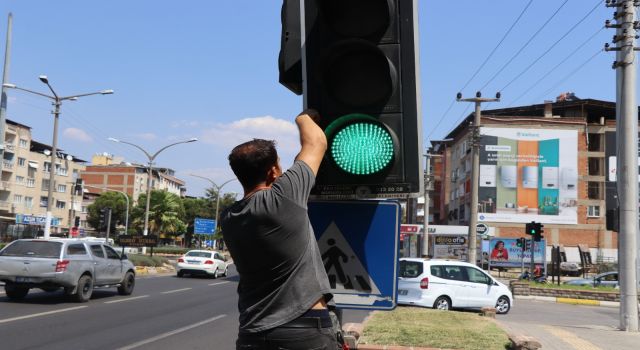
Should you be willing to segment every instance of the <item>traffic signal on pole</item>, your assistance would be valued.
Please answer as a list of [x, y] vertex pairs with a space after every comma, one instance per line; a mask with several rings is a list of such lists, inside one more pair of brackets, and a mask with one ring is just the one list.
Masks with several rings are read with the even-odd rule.
[[525, 229], [525, 233], [532, 236], [532, 239], [536, 242], [540, 242], [543, 237], [542, 235], [543, 231], [544, 233], [543, 228], [545, 226], [540, 223], [534, 222], [532, 221], [531, 223], [527, 223]]
[[100, 209], [100, 213], [99, 220], [100, 218], [99, 225], [100, 229], [106, 229], [109, 217], [110, 217], [111, 213], [111, 208], [105, 207]]
[[522, 237], [523, 238], [518, 238], [516, 242], [517, 247], [520, 248], [523, 252], [527, 250], [526, 238]]
[[74, 222], [74, 227], [79, 227], [80, 225], [80, 217], [78, 216], [76, 216]]
[[[320, 124], [328, 138], [328, 149], [316, 178], [316, 184], [312, 194], [317, 198], [348, 198], [405, 197], [422, 193], [421, 134], [417, 61], [417, 6], [415, 0], [302, 0], [304, 14], [302, 62], [303, 88], [306, 107], [318, 110], [321, 116]], [[283, 40], [283, 48], [280, 58], [287, 57], [287, 41]], [[283, 9], [283, 27], [286, 20], [284, 4]], [[296, 11], [290, 8], [288, 14]]]

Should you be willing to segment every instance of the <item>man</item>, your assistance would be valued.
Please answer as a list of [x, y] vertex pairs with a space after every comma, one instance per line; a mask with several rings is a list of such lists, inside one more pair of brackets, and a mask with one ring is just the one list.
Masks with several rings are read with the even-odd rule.
[[317, 124], [319, 117], [316, 111], [306, 110], [295, 118], [300, 134], [301, 149], [290, 169], [282, 173], [274, 141], [255, 139], [235, 147], [229, 156], [230, 165], [244, 189], [244, 197], [224, 212], [220, 220], [224, 239], [240, 276], [238, 288], [239, 331], [236, 349], [336, 349], [337, 342], [326, 303], [332, 298], [329, 282], [308, 216], [307, 205], [308, 197], [327, 146], [326, 136]]

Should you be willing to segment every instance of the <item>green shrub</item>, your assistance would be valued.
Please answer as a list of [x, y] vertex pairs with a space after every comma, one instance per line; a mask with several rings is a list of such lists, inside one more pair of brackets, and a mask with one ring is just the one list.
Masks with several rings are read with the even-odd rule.
[[136, 266], [161, 267], [164, 263], [169, 264], [169, 260], [167, 258], [160, 256], [154, 256], [152, 257], [147, 255], [133, 254], [127, 254], [129, 260]]
[[162, 247], [154, 247], [153, 250], [154, 254], [159, 254], [178, 255], [182, 255], [186, 253], [188, 251], [192, 249], [192, 248], [173, 247], [171, 246], [164, 246]]
[[0, 250], [4, 248], [6, 245], [6, 243], [0, 243]]

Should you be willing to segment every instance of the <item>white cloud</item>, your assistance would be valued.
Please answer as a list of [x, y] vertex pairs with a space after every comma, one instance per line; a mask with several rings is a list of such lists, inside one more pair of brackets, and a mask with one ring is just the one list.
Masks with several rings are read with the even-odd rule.
[[180, 121], [174, 121], [169, 125], [173, 128], [192, 128], [200, 126], [200, 122], [198, 121], [178, 120]]
[[141, 133], [139, 134], [135, 134], [133, 135], [135, 138], [144, 140], [148, 141], [152, 141], [157, 139], [158, 137], [156, 134], [152, 133]]
[[93, 140], [90, 135], [85, 132], [84, 130], [76, 128], [66, 128], [63, 132], [63, 136], [71, 139], [83, 142], [90, 142]]
[[247, 118], [226, 124], [216, 124], [212, 128], [204, 129], [199, 139], [204, 143], [219, 146], [227, 153], [235, 146], [244, 142], [257, 138], [272, 140], [277, 141], [277, 147], [283, 161], [286, 162], [286, 158], [293, 157], [299, 150], [299, 134], [296, 125], [292, 122], [287, 120], [275, 118], [271, 116], [263, 116], [261, 117]]

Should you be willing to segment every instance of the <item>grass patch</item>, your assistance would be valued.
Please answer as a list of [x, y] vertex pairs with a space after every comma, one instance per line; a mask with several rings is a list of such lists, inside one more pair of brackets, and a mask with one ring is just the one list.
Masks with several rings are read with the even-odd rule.
[[548, 282], [549, 283], [543, 283], [529, 282], [531, 288], [532, 287], [541, 288], [556, 289], [573, 290], [592, 291], [617, 292], [618, 290], [613, 287], [607, 286], [598, 286], [596, 287], [590, 286], [570, 285], [561, 283], [560, 285]]
[[152, 257], [147, 255], [135, 254], [127, 254], [129, 260], [136, 266], [159, 267], [166, 263], [169, 264], [169, 260], [167, 258], [160, 256], [154, 256]]
[[399, 307], [392, 311], [378, 311], [373, 313], [365, 325], [362, 337], [360, 341], [366, 344], [412, 346], [473, 350], [504, 350], [510, 343], [507, 334], [492, 320], [474, 313], [467, 312], [445, 311], [412, 307]]

